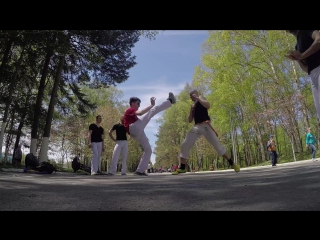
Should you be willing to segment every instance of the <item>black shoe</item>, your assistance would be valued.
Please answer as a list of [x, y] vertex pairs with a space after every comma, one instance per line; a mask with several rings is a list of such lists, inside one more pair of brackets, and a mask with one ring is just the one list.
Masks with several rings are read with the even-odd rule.
[[174, 104], [176, 103], [176, 99], [173, 93], [171, 92], [170, 91], [169, 96], [167, 100], [170, 100], [171, 103]]
[[148, 174], [144, 172], [143, 173], [135, 171], [134, 174], [135, 175], [144, 176], [148, 176]]

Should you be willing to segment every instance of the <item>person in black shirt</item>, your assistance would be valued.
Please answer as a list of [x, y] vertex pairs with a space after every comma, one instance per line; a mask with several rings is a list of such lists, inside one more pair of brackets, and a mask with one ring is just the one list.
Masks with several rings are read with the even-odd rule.
[[[108, 173], [109, 176], [113, 176], [115, 173], [117, 166], [118, 160], [121, 152], [122, 154], [122, 160], [121, 175], [126, 175], [126, 171], [127, 169], [126, 165], [128, 152], [128, 144], [127, 133], [125, 128], [123, 124], [123, 117], [121, 117], [119, 123], [114, 125], [109, 131], [109, 135], [110, 137], [116, 144], [114, 148], [111, 162], [110, 167]], [[115, 140], [112, 134], [115, 130], [116, 132], [116, 138]]]
[[189, 93], [192, 101], [194, 102], [190, 109], [189, 120], [190, 124], [194, 119], [195, 126], [190, 130], [185, 139], [181, 145], [180, 156], [180, 165], [178, 169], [171, 174], [176, 175], [182, 173], [186, 173], [186, 163], [189, 156], [190, 150], [193, 146], [198, 138], [203, 135], [206, 139], [214, 148], [218, 154], [228, 161], [230, 165], [236, 172], [240, 172], [240, 167], [234, 163], [232, 159], [228, 155], [225, 148], [221, 144], [218, 139], [218, 135], [212, 126], [210, 122], [210, 118], [208, 114], [208, 109], [210, 108], [210, 104], [204, 97], [200, 96], [197, 90], [194, 90]]
[[295, 50], [289, 51], [286, 57], [292, 60], [297, 61], [301, 69], [307, 73], [310, 77], [312, 86], [312, 93], [316, 109], [318, 120], [320, 123], [320, 35], [319, 30], [285, 30], [290, 33], [296, 37], [296, 43]]
[[93, 156], [91, 164], [91, 175], [96, 175], [98, 174], [98, 170], [100, 163], [101, 152], [104, 151], [104, 129], [100, 126], [102, 119], [102, 118], [99, 114], [96, 118], [96, 123], [94, 123], [89, 126], [88, 143], [89, 147], [92, 148]]

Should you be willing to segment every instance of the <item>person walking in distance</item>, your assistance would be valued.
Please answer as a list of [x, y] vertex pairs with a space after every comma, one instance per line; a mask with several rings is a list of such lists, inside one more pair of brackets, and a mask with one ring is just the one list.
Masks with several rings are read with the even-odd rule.
[[[125, 112], [124, 117], [124, 125], [128, 134], [135, 140], [140, 143], [140, 144], [144, 150], [144, 152], [141, 158], [138, 166], [134, 174], [144, 176], [149, 176], [145, 171], [147, 170], [149, 161], [151, 157], [152, 151], [149, 141], [144, 131], [145, 128], [149, 122], [152, 118], [154, 116], [158, 113], [172, 106], [176, 101], [174, 94], [170, 92], [168, 97], [166, 101], [165, 101], [159, 105], [155, 106], [155, 102], [156, 98], [150, 98], [151, 105], [144, 109], [143, 110], [139, 110], [140, 105], [141, 101], [139, 98], [135, 97], [130, 98], [129, 102], [130, 106]], [[136, 117], [141, 115], [141, 118]]]
[[296, 43], [295, 50], [289, 51], [286, 57], [292, 60], [297, 61], [301, 69], [309, 75], [311, 80], [312, 89], [312, 93], [317, 114], [318, 121], [320, 124], [320, 35], [319, 30], [285, 30], [296, 37]]
[[90, 124], [89, 128], [88, 139], [88, 146], [93, 149], [92, 150], [93, 156], [91, 164], [91, 175], [97, 175], [100, 162], [101, 152], [103, 151], [104, 153], [104, 129], [100, 126], [102, 119], [101, 115], [97, 115], [99, 116], [96, 116], [96, 123], [94, 123]]
[[312, 151], [312, 161], [317, 161], [315, 157], [316, 153], [316, 148], [315, 146], [317, 142], [315, 136], [312, 134], [311, 129], [312, 128], [308, 128], [308, 132], [306, 136], [306, 147], [307, 149], [311, 149]]
[[[110, 167], [108, 173], [109, 176], [113, 176], [115, 173], [117, 168], [117, 164], [119, 159], [120, 153], [122, 154], [122, 158], [121, 175], [126, 175], [127, 168], [126, 166], [128, 151], [128, 144], [127, 133], [125, 128], [123, 124], [123, 119], [124, 117], [122, 116], [119, 123], [115, 124], [109, 131], [109, 135], [110, 137], [116, 144], [114, 148], [111, 162]], [[115, 130], [116, 132], [116, 138], [114, 138], [112, 134]]]
[[236, 164], [233, 161], [226, 152], [226, 150], [221, 144], [218, 139], [218, 135], [212, 126], [210, 122], [210, 118], [208, 114], [208, 110], [210, 107], [210, 103], [202, 96], [200, 96], [197, 90], [192, 90], [189, 94], [192, 101], [194, 102], [191, 107], [188, 119], [190, 123], [194, 120], [195, 125], [192, 128], [188, 133], [181, 145], [180, 154], [180, 165], [178, 169], [171, 174], [176, 175], [182, 173], [186, 173], [187, 169], [186, 168], [187, 161], [191, 149], [194, 145], [197, 139], [202, 135], [206, 138], [206, 140], [210, 143], [220, 156], [222, 156], [236, 172], [240, 172], [240, 167]]
[[271, 158], [271, 163], [273, 167], [276, 167], [276, 165], [278, 161], [278, 155], [276, 149], [276, 144], [273, 137], [274, 137], [274, 135], [270, 135], [269, 141], [268, 141], [267, 145], [267, 149]]

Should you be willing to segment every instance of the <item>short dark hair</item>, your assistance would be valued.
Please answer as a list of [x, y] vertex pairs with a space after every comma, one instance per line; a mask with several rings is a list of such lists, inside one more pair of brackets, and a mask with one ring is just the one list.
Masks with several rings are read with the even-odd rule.
[[129, 101], [129, 103], [130, 105], [135, 102], [139, 101], [141, 104], [141, 100], [139, 98], [135, 97], [131, 97]]
[[102, 118], [101, 115], [99, 115], [95, 117], [97, 118], [95, 119]]

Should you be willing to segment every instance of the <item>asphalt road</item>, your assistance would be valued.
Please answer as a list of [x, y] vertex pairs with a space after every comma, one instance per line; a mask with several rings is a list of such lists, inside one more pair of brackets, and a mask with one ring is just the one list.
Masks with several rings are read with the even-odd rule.
[[26, 173], [0, 172], [0, 211], [187, 211], [320, 211], [320, 162], [306, 161], [278, 165], [275, 169], [270, 166], [241, 169], [238, 174], [232, 170], [174, 175], [167, 173], [150, 174], [146, 177], [130, 175], [124, 176], [99, 176], [81, 175], [69, 173], [38, 174]]

